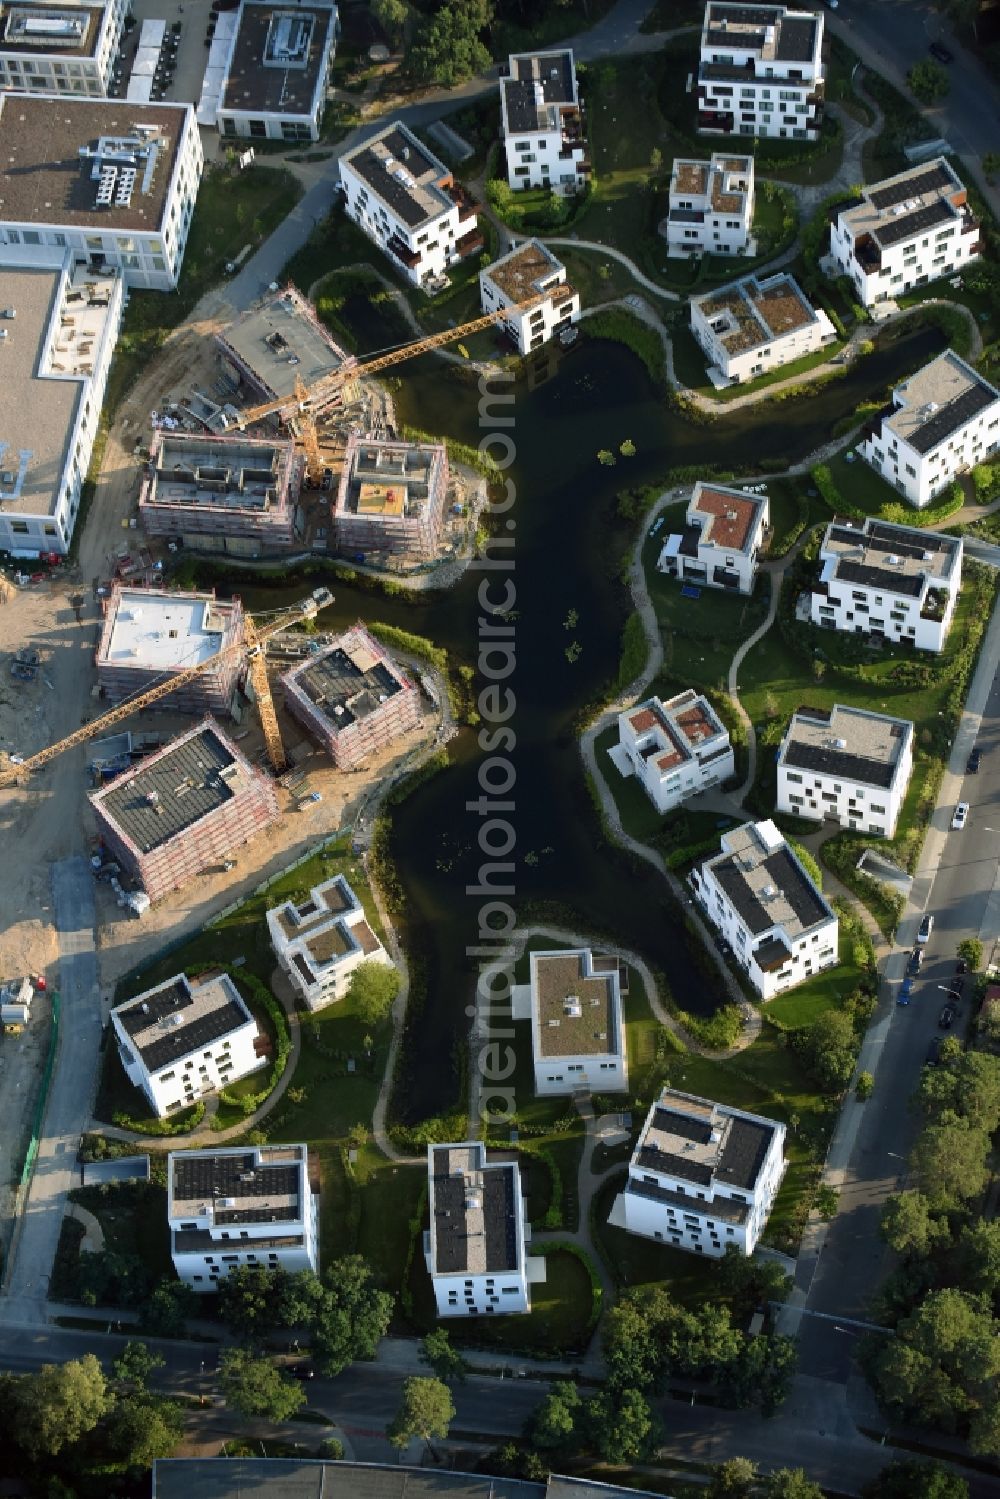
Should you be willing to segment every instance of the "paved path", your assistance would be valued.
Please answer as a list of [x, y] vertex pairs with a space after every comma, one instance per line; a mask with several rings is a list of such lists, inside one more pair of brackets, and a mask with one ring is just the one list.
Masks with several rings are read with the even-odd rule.
[[80, 1252], [101, 1252], [105, 1245], [104, 1232], [99, 1219], [91, 1212], [80, 1204], [75, 1202], [69, 1202], [66, 1208], [65, 1217], [77, 1220], [84, 1228], [84, 1235], [79, 1244]]

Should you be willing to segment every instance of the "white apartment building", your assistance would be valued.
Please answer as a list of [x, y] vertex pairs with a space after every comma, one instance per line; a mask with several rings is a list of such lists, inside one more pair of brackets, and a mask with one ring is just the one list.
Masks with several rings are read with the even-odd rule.
[[572, 50], [561, 49], [544, 53], [510, 54], [507, 73], [500, 81], [502, 125], [508, 182], [514, 191], [532, 187], [549, 187], [559, 195], [581, 191], [590, 179], [590, 166]]
[[290, 1274], [319, 1268], [319, 1198], [310, 1185], [308, 1151], [304, 1143], [175, 1151], [168, 1155], [168, 1191], [167, 1212], [173, 1263], [178, 1277], [198, 1294], [213, 1294], [233, 1268], [283, 1269]]
[[177, 285], [203, 166], [201, 142], [192, 106], [123, 101], [0, 94], [0, 245], [69, 249], [75, 262], [85, 262], [91, 273], [118, 268], [128, 288], [174, 289]]
[[223, 973], [192, 982], [182, 973], [112, 1009], [110, 1017], [122, 1064], [130, 1081], [144, 1092], [158, 1116], [164, 1117], [267, 1065], [268, 1057], [261, 1046], [257, 1024], [231, 978]]
[[941, 652], [950, 626], [961, 585], [963, 540], [911, 527], [891, 525], [868, 518], [861, 522], [838, 518], [827, 528], [819, 553], [820, 573], [810, 595], [810, 620], [815, 624], [852, 633], [880, 635], [891, 642], [908, 642], [918, 649]]
[[711, 292], [690, 299], [691, 330], [709, 361], [708, 376], [718, 385], [746, 382], [772, 370], [810, 354], [837, 337], [826, 311], [814, 308], [791, 275], [782, 271], [762, 279], [752, 275]]
[[838, 922], [836, 915], [771, 820], [745, 824], [721, 835], [721, 852], [692, 871], [690, 885], [706, 917], [729, 946], [759, 995], [766, 1001], [838, 962]]
[[858, 452], [917, 509], [925, 508], [962, 473], [991, 458], [1000, 448], [1000, 393], [952, 350], [947, 350], [893, 390], [893, 404], [876, 414], [863, 429]]
[[820, 131], [824, 85], [822, 50], [824, 26], [823, 12], [806, 11], [780, 5], [727, 4], [712, 0], [705, 7], [697, 85], [698, 133], [807, 140], [817, 140]]
[[657, 562], [657, 570], [684, 581], [750, 595], [754, 589], [758, 560], [769, 525], [769, 502], [765, 494], [750, 494], [738, 489], [699, 481], [694, 485], [682, 533], [672, 533], [666, 537]]
[[530, 1280], [526, 1247], [530, 1234], [517, 1161], [488, 1161], [485, 1146], [480, 1140], [428, 1146], [428, 1168], [430, 1228], [424, 1233], [425, 1262], [432, 1279], [438, 1318], [523, 1313], [530, 1311]]
[[631, 1158], [626, 1186], [613, 1208], [610, 1221], [630, 1232], [688, 1252], [722, 1258], [730, 1245], [744, 1255], [751, 1255], [764, 1229], [784, 1172], [784, 1124], [712, 1101], [665, 1088], [650, 1109]]
[[627, 990], [627, 968], [613, 955], [595, 955], [588, 949], [531, 952], [529, 984], [513, 986], [512, 1009], [514, 1020], [530, 1020], [536, 1096], [570, 1095], [579, 1091], [616, 1092], [628, 1087], [628, 1070], [621, 998]]
[[477, 205], [438, 158], [422, 145], [403, 122], [395, 121], [340, 158], [340, 181], [346, 200], [346, 212], [412, 284], [419, 286], [442, 279], [450, 265], [483, 248], [484, 241], [476, 223]]
[[353, 971], [366, 960], [392, 966], [392, 961], [368, 922], [362, 905], [344, 876], [338, 875], [312, 888], [306, 900], [298, 904], [291, 900], [267, 911], [267, 921], [273, 952], [284, 972], [310, 1012], [344, 998]]
[[0, 89], [103, 97], [107, 94], [129, 4], [127, 0], [112, 0], [99, 4], [81, 3], [77, 0], [18, 0], [0, 5]]
[[567, 283], [565, 268], [550, 251], [538, 241], [528, 240], [479, 272], [479, 278], [482, 312], [487, 313], [508, 307], [509, 315], [496, 325], [507, 331], [522, 357], [540, 347], [581, 317], [580, 295]]
[[947, 159], [941, 157], [862, 188], [860, 201], [840, 210], [831, 226], [830, 251], [841, 272], [850, 277], [864, 306], [869, 306], [958, 271], [982, 253], [981, 226], [968, 207], [966, 187]]
[[[316, 0], [275, 3], [271, 0], [242, 0], [233, 28], [227, 32], [221, 78], [207, 77], [209, 91], [215, 93], [215, 121], [222, 137], [287, 141], [318, 140], [338, 30], [337, 5]], [[198, 111], [203, 119], [209, 111], [204, 89]], [[211, 56], [208, 74], [214, 74]]]
[[69, 548], [97, 432], [105, 389], [122, 317], [124, 293], [121, 275], [110, 267], [99, 274], [74, 265], [68, 250], [51, 247], [0, 247], [0, 350], [2, 354], [3, 398], [0, 402], [0, 549], [21, 557], [38, 557], [42, 552], [65, 555]]
[[909, 721], [836, 703], [831, 709], [803, 707], [793, 714], [778, 753], [776, 811], [821, 822], [828, 817], [853, 830], [892, 838], [912, 771], [913, 724]]
[[729, 734], [705, 697], [689, 689], [664, 702], [654, 696], [618, 716], [619, 743], [610, 750], [610, 757], [622, 776], [635, 775], [658, 812], [665, 814], [693, 796], [734, 776], [735, 765]]
[[659, 228], [665, 237], [669, 256], [683, 258], [708, 253], [723, 255], [754, 255], [756, 247], [752, 234], [755, 189], [753, 157], [713, 153], [709, 161], [675, 158], [670, 181], [667, 216]]

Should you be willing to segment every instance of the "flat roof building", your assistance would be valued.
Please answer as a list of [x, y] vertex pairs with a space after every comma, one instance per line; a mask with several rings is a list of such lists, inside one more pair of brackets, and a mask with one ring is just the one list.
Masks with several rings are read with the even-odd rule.
[[391, 959], [367, 920], [362, 904], [344, 876], [339, 875], [312, 888], [307, 898], [300, 903], [290, 900], [268, 910], [267, 919], [272, 948], [286, 976], [309, 1010], [314, 1011], [345, 997], [353, 971], [367, 960], [393, 967]]
[[83, 4], [73, 0], [14, 0], [0, 4], [0, 89], [57, 94], [73, 93], [101, 97], [107, 94], [129, 0], [110, 0], [101, 4]]
[[627, 971], [615, 955], [596, 955], [589, 949], [531, 952], [529, 984], [515, 987], [513, 997], [514, 1019], [530, 1018], [536, 1096], [570, 1095], [581, 1091], [616, 1092], [628, 1088], [628, 1068], [622, 1010], [623, 977], [627, 989]]
[[789, 272], [780, 271], [761, 279], [753, 274], [720, 289], [690, 298], [691, 330], [710, 362], [709, 375], [716, 373], [716, 384], [744, 382], [815, 351], [837, 337], [826, 311], [814, 308]]
[[[254, 403], [294, 397], [298, 382], [310, 388], [354, 361], [335, 343], [307, 300], [291, 285], [250, 308], [214, 337], [220, 350], [224, 376]], [[339, 391], [331, 391], [329, 405], [339, 402]]]
[[754, 255], [756, 246], [751, 233], [754, 207], [754, 162], [752, 156], [733, 156], [714, 152], [709, 161], [675, 158], [670, 181], [667, 216], [659, 228], [667, 243], [668, 255], [683, 258], [707, 253], [723, 255]]
[[664, 815], [688, 799], [733, 777], [736, 766], [728, 731], [707, 698], [690, 688], [665, 701], [654, 695], [618, 716], [619, 741], [608, 754], [622, 776], [636, 776], [657, 811]]
[[3, 399], [0, 403], [0, 549], [29, 557], [45, 552], [67, 554], [97, 433], [108, 375], [121, 322], [125, 294], [121, 277], [114, 269], [96, 273], [74, 264], [68, 251], [50, 247], [0, 246], [0, 339], [2, 345]]
[[484, 313], [508, 308], [508, 316], [496, 325], [507, 332], [523, 356], [532, 352], [579, 320], [581, 309], [579, 293], [567, 282], [565, 267], [540, 241], [531, 240], [524, 242], [479, 272], [481, 305]]
[[154, 433], [139, 496], [139, 517], [147, 536], [176, 537], [186, 546], [241, 556], [264, 556], [294, 549], [299, 539], [296, 514], [305, 465], [292, 440], [257, 440], [234, 433], [218, 438], [161, 430]]
[[427, 1146], [430, 1223], [424, 1242], [425, 1261], [431, 1276], [439, 1317], [522, 1313], [531, 1310], [526, 1244], [530, 1236], [517, 1161], [488, 1161], [485, 1144], [478, 1140], [455, 1144]]
[[730, 4], [712, 0], [705, 7], [697, 81], [698, 133], [811, 141], [819, 138], [825, 84], [822, 53], [824, 30], [824, 13], [796, 9], [783, 5]]
[[318, 140], [338, 28], [338, 6], [314, 0], [308, 4], [274, 4], [267, 0], [242, 0], [229, 46], [216, 112], [216, 122], [222, 136], [291, 141]]
[[167, 1215], [173, 1264], [180, 1279], [199, 1294], [212, 1294], [233, 1268], [249, 1265], [295, 1273], [304, 1269], [319, 1273], [318, 1194], [311, 1188], [307, 1147], [304, 1143], [175, 1151], [167, 1157], [168, 1198]]
[[163, 680], [166, 676], [204, 663], [226, 651], [228, 656], [160, 701], [159, 706], [190, 713], [228, 715], [244, 660], [239, 649], [244, 639], [243, 609], [239, 600], [219, 601], [213, 593], [166, 592], [158, 589], [136, 588], [118, 583], [104, 604], [105, 616], [96, 658], [99, 685], [108, 701], [115, 705]]
[[265, 1066], [268, 1060], [255, 1020], [232, 979], [225, 972], [192, 981], [182, 973], [112, 1009], [110, 1018], [123, 1066], [131, 1082], [145, 1093], [156, 1113], [162, 1118]]
[[277, 820], [280, 814], [271, 780], [250, 763], [209, 716], [141, 764], [90, 796], [100, 838], [125, 874], [138, 882], [152, 902], [181, 887], [202, 871], [227, 860], [240, 847]]
[[657, 563], [658, 570], [685, 582], [747, 594], [753, 593], [759, 558], [769, 526], [769, 502], [766, 495], [698, 480], [693, 489], [682, 531], [666, 536]]
[[0, 93], [0, 244], [54, 246], [69, 250], [93, 270], [119, 268], [128, 286], [172, 290], [177, 284], [203, 167], [202, 148], [193, 109], [188, 105], [7, 94]]
[[407, 555], [428, 561], [438, 553], [449, 482], [447, 451], [442, 444], [413, 443], [351, 436], [345, 451], [333, 517], [335, 545], [342, 554]]
[[560, 195], [582, 190], [590, 178], [590, 165], [573, 54], [568, 48], [545, 52], [510, 54], [507, 71], [500, 79], [502, 128], [509, 184], [515, 191], [531, 187], [549, 187]]
[[418, 690], [363, 626], [359, 623], [324, 649], [291, 668], [280, 680], [288, 712], [314, 734], [340, 770], [352, 769], [421, 722]]
[[776, 811], [821, 822], [828, 817], [860, 832], [892, 838], [912, 770], [913, 726], [910, 721], [835, 703], [831, 709], [803, 707], [793, 714], [778, 753]]

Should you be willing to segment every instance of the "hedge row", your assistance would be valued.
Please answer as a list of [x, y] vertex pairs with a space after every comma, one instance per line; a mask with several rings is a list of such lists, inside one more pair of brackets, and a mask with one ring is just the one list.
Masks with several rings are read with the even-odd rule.
[[275, 1029], [277, 1041], [275, 1056], [266, 1085], [259, 1092], [242, 1096], [233, 1095], [224, 1087], [219, 1094], [220, 1100], [230, 1106], [241, 1110], [246, 1118], [255, 1112], [271, 1094], [286, 1069], [291, 1050], [291, 1040], [287, 1017], [283, 1008], [274, 998], [265, 985], [253, 975], [244, 971], [227, 968], [227, 972], [234, 983], [244, 985], [251, 996], [267, 1013]]

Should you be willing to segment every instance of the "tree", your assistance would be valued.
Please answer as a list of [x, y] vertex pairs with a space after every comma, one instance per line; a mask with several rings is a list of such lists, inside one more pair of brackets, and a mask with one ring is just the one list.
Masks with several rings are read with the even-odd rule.
[[1000, 1371], [1000, 1325], [995, 1321], [985, 1299], [951, 1288], [931, 1291], [911, 1314], [898, 1322], [896, 1338], [884, 1338], [866, 1358], [880, 1400], [895, 1414], [949, 1431], [955, 1431], [964, 1420], [995, 1405], [995, 1383]]
[[578, 1425], [583, 1412], [583, 1402], [577, 1386], [570, 1381], [560, 1381], [554, 1385], [536, 1412], [531, 1425], [531, 1440], [534, 1446], [543, 1449], [570, 1449], [578, 1435]]
[[875, 1085], [874, 1074], [866, 1070], [859, 1073], [855, 1086], [856, 1097], [860, 1101], [867, 1101], [872, 1095]]
[[708, 1499], [751, 1499], [757, 1483], [757, 1465], [748, 1458], [737, 1457], [725, 1461], [715, 1466], [707, 1489]]
[[7, 1425], [22, 1450], [35, 1459], [55, 1456], [94, 1429], [111, 1408], [112, 1401], [98, 1360], [92, 1353], [60, 1365], [44, 1365], [37, 1373], [20, 1377], [13, 1386], [13, 1418]]
[[447, 1383], [452, 1381], [464, 1382], [469, 1365], [458, 1350], [452, 1347], [447, 1329], [437, 1327], [422, 1340], [420, 1352], [420, 1360], [429, 1365], [438, 1379]]
[[857, 1047], [855, 1032], [849, 1016], [838, 1010], [829, 1010], [819, 1016], [810, 1024], [793, 1033], [793, 1042], [807, 1070], [824, 1090], [833, 1093], [840, 1093], [849, 1081], [854, 1069]]
[[966, 962], [970, 971], [976, 972], [981, 967], [983, 956], [983, 944], [978, 938], [967, 938], [959, 943], [957, 950], [958, 957]]
[[409, 9], [406, 0], [372, 0], [371, 9], [374, 18], [389, 38], [395, 41], [403, 35]]
[[656, 1288], [646, 1291], [633, 1291], [622, 1297], [610, 1311], [605, 1320], [603, 1342], [609, 1387], [613, 1391], [629, 1388], [644, 1390], [654, 1387], [662, 1375], [667, 1352], [660, 1334], [676, 1309], [665, 1291]]
[[658, 1427], [647, 1399], [638, 1389], [626, 1389], [613, 1396], [606, 1391], [596, 1396], [589, 1402], [587, 1413], [593, 1439], [601, 1456], [609, 1463], [622, 1465], [644, 1460], [650, 1456], [657, 1439]]
[[359, 1017], [364, 1024], [374, 1026], [382, 1024], [388, 1019], [399, 988], [399, 975], [395, 968], [374, 960], [365, 960], [351, 974], [347, 994], [348, 999], [354, 1002]]
[[915, 1459], [905, 1459], [891, 1462], [869, 1483], [861, 1490], [863, 1499], [968, 1499], [968, 1486], [964, 1479], [939, 1464]]
[[950, 80], [946, 69], [932, 60], [924, 60], [915, 64], [907, 74], [907, 83], [911, 91], [920, 102], [926, 105], [933, 105], [948, 94], [950, 87]]
[[490, 68], [491, 56], [480, 35], [493, 20], [493, 7], [489, 0], [449, 0], [440, 10], [421, 24], [409, 58], [410, 69], [418, 81], [451, 88]]
[[149, 1350], [144, 1343], [136, 1340], [129, 1340], [119, 1357], [114, 1361], [112, 1366], [115, 1379], [122, 1383], [144, 1388], [150, 1375], [165, 1364], [162, 1356]]
[[966, 1119], [991, 1134], [1000, 1124], [1000, 1058], [983, 1052], [962, 1052], [955, 1037], [948, 1037], [942, 1049], [938, 1068], [924, 1068], [915, 1098], [917, 1107], [930, 1119], [940, 1123], [946, 1115]]
[[953, 1124], [929, 1125], [921, 1134], [910, 1158], [921, 1189], [935, 1206], [944, 1208], [957, 1206], [962, 1202], [979, 1195], [985, 1187], [988, 1173], [987, 1160], [989, 1137], [985, 1132], [960, 1121]]
[[515, 192], [504, 178], [489, 179], [486, 188], [487, 200], [500, 217], [506, 218], [513, 212], [520, 218], [520, 210], [517, 204]]
[[948, 1223], [935, 1213], [930, 1202], [921, 1192], [911, 1189], [889, 1197], [884, 1205], [880, 1227], [882, 1236], [892, 1249], [899, 1254], [911, 1254], [924, 1259], [950, 1239]]
[[156, 1459], [170, 1457], [180, 1443], [185, 1428], [182, 1408], [174, 1401], [140, 1395], [133, 1395], [117, 1401], [103, 1425], [103, 1444], [113, 1458], [125, 1467], [133, 1469], [149, 1469]]
[[953, 1266], [956, 1279], [962, 1290], [986, 1295], [996, 1302], [1000, 1297], [1000, 1221], [978, 1220], [963, 1227], [953, 1258]]
[[716, 1273], [720, 1289], [731, 1304], [739, 1321], [770, 1301], [785, 1301], [789, 1295], [792, 1282], [780, 1264], [775, 1261], [755, 1256], [745, 1256], [731, 1243], [718, 1264]]
[[378, 1343], [387, 1331], [393, 1308], [393, 1297], [375, 1286], [370, 1268], [360, 1256], [354, 1255], [335, 1260], [322, 1278], [322, 1295], [315, 1309], [312, 1327], [312, 1343], [318, 1361], [326, 1374], [337, 1375], [353, 1360], [374, 1358]]
[[196, 1309], [197, 1297], [192, 1289], [179, 1280], [164, 1280], [157, 1285], [143, 1308], [143, 1321], [147, 1332], [155, 1336], [171, 1337], [183, 1334], [186, 1320]]
[[763, 1335], [745, 1339], [738, 1356], [724, 1374], [721, 1382], [728, 1403], [739, 1408], [748, 1408], [756, 1404], [766, 1417], [773, 1414], [786, 1397], [797, 1358], [794, 1341], [783, 1335]]
[[220, 1382], [227, 1401], [245, 1417], [261, 1417], [275, 1421], [285, 1421], [305, 1403], [305, 1392], [300, 1383], [282, 1373], [269, 1359], [244, 1348], [231, 1348], [223, 1351], [220, 1362]]
[[284, 1271], [244, 1265], [234, 1267], [220, 1284], [218, 1294], [218, 1312], [220, 1319], [235, 1335], [249, 1342], [260, 1341], [279, 1325], [281, 1280], [287, 1278]]
[[441, 1380], [430, 1377], [413, 1376], [404, 1380], [400, 1406], [388, 1432], [389, 1442], [402, 1450], [414, 1437], [422, 1439], [433, 1454], [432, 1438], [445, 1439], [455, 1414], [455, 1407], [449, 1387]]
[[817, 1484], [808, 1479], [802, 1468], [790, 1469], [785, 1468], [777, 1470], [767, 1477], [762, 1488], [763, 1499], [823, 1499], [823, 1491]]

